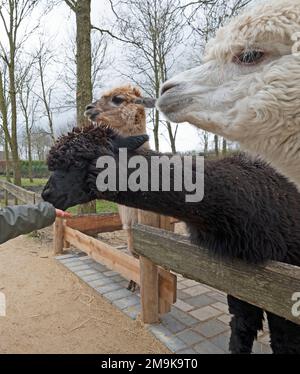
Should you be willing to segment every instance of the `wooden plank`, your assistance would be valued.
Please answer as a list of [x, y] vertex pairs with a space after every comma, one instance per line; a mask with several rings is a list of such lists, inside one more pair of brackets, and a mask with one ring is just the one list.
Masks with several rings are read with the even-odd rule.
[[6, 181], [0, 181], [0, 186], [12, 195], [23, 202], [29, 204], [35, 204], [35, 193], [10, 183]]
[[140, 286], [141, 292], [142, 319], [144, 323], [155, 323], [159, 321], [159, 304], [158, 281], [158, 268], [151, 261], [146, 258], [141, 256], [140, 258], [141, 274], [141, 282]]
[[177, 299], [177, 276], [164, 269], [160, 267], [158, 268], [159, 278], [159, 297], [161, 298], [167, 302], [171, 305], [175, 303]]
[[117, 231], [122, 229], [122, 223], [118, 214], [106, 213], [100, 215], [96, 214], [83, 215], [72, 217], [67, 219], [67, 226], [75, 230], [80, 231], [89, 235], [93, 235], [98, 233], [109, 232]]
[[64, 220], [61, 218], [56, 218], [54, 225], [54, 255], [59, 255], [63, 253], [64, 243], [64, 228], [65, 230]]
[[138, 284], [140, 284], [140, 269], [138, 260], [116, 249], [109, 245], [98, 240], [88, 236], [82, 233], [67, 226], [65, 228], [65, 232], [64, 239], [72, 245], [86, 253], [96, 261], [101, 263], [123, 275], [126, 279], [135, 281]]
[[282, 263], [270, 262], [265, 266], [261, 265], [249, 265], [244, 262], [237, 260], [221, 260], [214, 257], [207, 250], [191, 244], [181, 236], [153, 228], [138, 225], [134, 227], [134, 237], [135, 249], [138, 254], [147, 258], [156, 264], [180, 274], [187, 278], [203, 283], [218, 289], [249, 303], [255, 305], [298, 324], [300, 324], [300, 318], [292, 315], [292, 308], [295, 303], [292, 299], [293, 294], [300, 291], [300, 268]]

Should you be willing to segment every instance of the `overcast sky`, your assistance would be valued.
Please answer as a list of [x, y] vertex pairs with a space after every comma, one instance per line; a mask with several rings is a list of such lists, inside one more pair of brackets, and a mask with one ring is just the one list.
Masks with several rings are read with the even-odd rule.
[[[52, 67], [50, 76], [50, 80], [57, 80], [56, 85], [56, 99], [58, 103], [64, 103], [66, 94], [65, 89], [61, 82], [60, 75], [63, 74], [64, 66], [68, 62], [64, 61], [65, 51], [70, 44], [70, 38], [75, 37], [75, 18], [73, 13], [66, 4], [62, 3], [54, 8], [50, 13], [42, 18], [40, 32], [48, 42], [50, 48], [55, 50], [60, 63]], [[106, 90], [122, 84], [131, 83], [129, 80], [121, 76], [117, 70], [124, 61], [124, 45], [109, 38], [109, 43], [108, 56], [112, 58], [113, 62], [109, 69], [105, 73], [101, 82], [101, 87], [97, 91], [97, 96]], [[203, 146], [198, 130], [188, 124], [180, 124], [176, 143], [178, 151], [198, 150], [202, 150]], [[111, 11], [107, 0], [92, 0], [92, 11], [91, 15], [93, 24], [110, 29], [114, 29], [113, 20], [113, 15]], [[75, 119], [75, 110], [66, 112], [56, 113], [54, 117], [54, 122], [56, 127], [63, 126], [65, 122], [73, 123]], [[160, 138], [161, 146], [161, 151], [168, 152], [171, 150], [168, 141], [167, 131], [161, 125], [161, 134]], [[34, 37], [26, 44], [26, 48], [34, 50], [38, 43], [40, 34], [36, 33]], [[40, 8], [32, 14], [29, 21], [30, 25], [34, 25], [38, 20], [40, 13]], [[182, 70], [183, 61], [173, 68], [178, 71]], [[148, 135], [152, 135], [151, 129]], [[154, 147], [153, 138], [152, 145]]]

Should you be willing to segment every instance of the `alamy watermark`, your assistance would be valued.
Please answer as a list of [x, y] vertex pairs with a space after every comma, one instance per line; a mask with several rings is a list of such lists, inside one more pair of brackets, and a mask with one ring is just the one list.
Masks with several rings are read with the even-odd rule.
[[4, 293], [0, 292], [0, 317], [5, 317], [6, 315], [6, 297]]
[[292, 315], [297, 318], [300, 317], [300, 292], [297, 292], [292, 295], [292, 301], [295, 302], [292, 307]]
[[119, 158], [117, 162], [113, 156], [102, 156], [97, 161], [97, 168], [102, 170], [98, 175], [96, 184], [99, 192], [117, 192], [115, 191], [125, 192], [129, 191], [134, 192], [140, 191], [145, 192], [168, 192], [172, 191], [185, 193], [185, 200], [188, 204], [202, 201], [204, 194], [204, 157], [198, 156], [184, 156], [176, 155], [172, 156], [160, 155], [155, 155], [148, 157], [141, 155], [134, 156], [128, 159], [127, 149], [119, 149]]

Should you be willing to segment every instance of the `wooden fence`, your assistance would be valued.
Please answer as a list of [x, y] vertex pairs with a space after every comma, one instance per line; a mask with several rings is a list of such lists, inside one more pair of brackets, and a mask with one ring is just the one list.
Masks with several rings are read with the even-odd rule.
[[137, 283], [144, 290], [148, 287], [156, 286], [158, 298], [157, 303], [158, 307], [157, 320], [153, 320], [151, 314], [147, 313], [147, 309], [143, 315], [143, 320], [148, 323], [157, 322], [159, 314], [163, 314], [169, 312], [172, 304], [176, 302], [176, 298], [177, 276], [157, 266], [156, 279], [143, 287], [141, 284], [141, 277], [143, 264], [137, 259], [121, 251], [106, 243], [91, 236], [100, 233], [117, 231], [122, 229], [122, 224], [118, 214], [113, 214], [108, 213], [104, 214], [88, 215], [76, 216], [65, 220], [57, 218], [54, 227], [54, 251], [55, 255], [62, 254], [65, 248], [67, 248], [71, 245], [87, 254], [97, 262], [105, 265], [110, 269], [116, 271], [129, 281], [131, 280]]
[[3, 180], [0, 180], [0, 189], [3, 189], [5, 194], [4, 201], [6, 206], [8, 203], [8, 196], [9, 194], [13, 196], [14, 196], [17, 201], [20, 201], [26, 204], [35, 204], [41, 201], [42, 201], [41, 196], [38, 194], [31, 191], [29, 191], [23, 188]]
[[158, 305], [159, 291], [157, 285], [157, 266], [179, 273], [185, 277], [205, 284], [225, 292], [249, 303], [255, 305], [293, 322], [300, 324], [300, 316], [293, 315], [292, 310], [294, 304], [293, 295], [300, 291], [300, 268], [282, 263], [270, 262], [264, 266], [260, 265], [251, 266], [242, 261], [234, 260], [222, 260], [214, 258], [207, 250], [193, 245], [182, 236], [154, 228], [140, 225], [135, 225], [133, 234], [135, 251], [141, 256], [141, 284], [142, 306], [143, 313], [148, 317], [150, 321], [155, 321], [158, 317], [159, 309]]

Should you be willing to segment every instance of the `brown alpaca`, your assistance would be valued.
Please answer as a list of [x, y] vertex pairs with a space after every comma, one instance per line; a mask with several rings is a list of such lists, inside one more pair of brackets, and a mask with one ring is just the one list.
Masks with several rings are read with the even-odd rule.
[[[99, 125], [108, 125], [118, 130], [119, 133], [124, 136], [141, 135], [147, 133], [146, 124], [146, 117], [145, 108], [152, 108], [156, 105], [154, 99], [143, 98], [141, 93], [138, 88], [129, 85], [116, 88], [103, 94], [101, 98], [95, 102], [87, 106], [85, 114], [90, 120], [90, 121]], [[137, 222], [146, 224], [149, 221], [155, 221], [159, 222], [159, 215], [147, 212], [142, 212], [137, 209], [132, 208], [121, 205], [118, 205], [118, 209], [123, 226], [127, 233], [127, 244], [129, 252], [135, 256], [133, 245], [132, 225]], [[143, 149], [150, 149], [148, 142], [143, 145]], [[129, 288], [136, 288], [131, 282]]]

